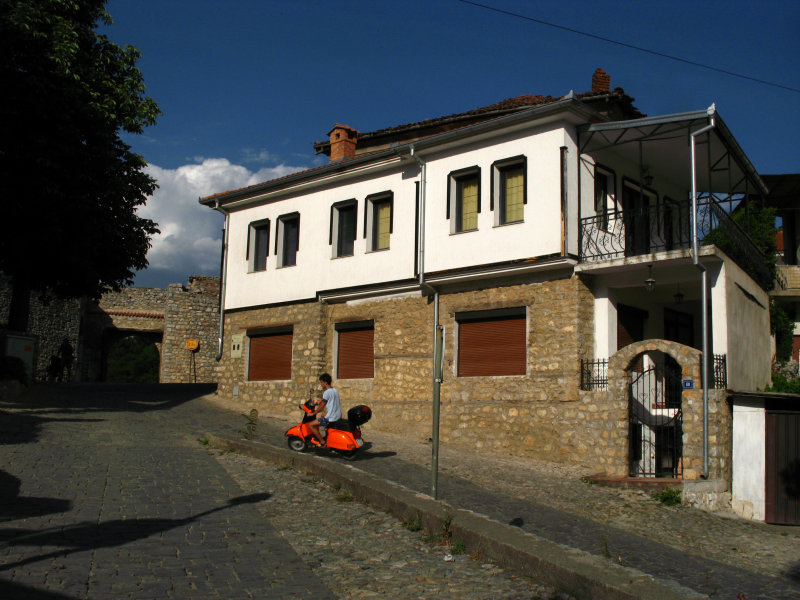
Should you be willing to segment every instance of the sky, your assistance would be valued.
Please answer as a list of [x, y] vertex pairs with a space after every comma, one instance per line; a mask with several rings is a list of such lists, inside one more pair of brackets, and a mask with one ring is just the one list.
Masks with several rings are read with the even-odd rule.
[[[800, 1], [634, 0], [474, 0], [479, 3], [529, 18], [521, 18], [455, 0], [109, 0], [107, 8], [115, 23], [99, 30], [119, 45], [132, 44], [142, 52], [139, 66], [150, 94], [164, 113], [143, 135], [126, 135], [122, 138], [148, 161], [148, 171], [161, 186], [138, 213], [160, 223], [148, 255], [150, 267], [136, 274], [136, 287], [158, 287], [187, 282], [190, 275], [219, 275], [222, 216], [197, 202], [199, 197], [246, 186], [328, 162], [312, 149], [338, 121], [364, 132], [466, 111], [524, 94], [562, 96], [591, 90], [591, 74], [600, 66], [611, 76], [611, 88], [622, 87], [640, 111], [652, 116], [704, 109], [713, 104], [760, 174], [800, 173], [800, 92], [800, 75]], [[634, 46], [683, 59], [675, 60], [627, 47]], [[568, 28], [621, 43], [613, 43], [562, 29]], [[689, 63], [709, 65], [719, 72]]]

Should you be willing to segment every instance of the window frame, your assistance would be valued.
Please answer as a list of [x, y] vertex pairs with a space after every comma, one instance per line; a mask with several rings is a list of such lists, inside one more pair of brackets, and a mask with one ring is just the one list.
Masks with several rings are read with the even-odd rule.
[[[355, 243], [358, 238], [358, 229], [357, 225], [358, 211], [358, 201], [354, 198], [334, 203], [331, 207], [329, 230], [329, 244], [332, 249], [332, 258], [341, 258], [355, 256]], [[343, 228], [341, 216], [344, 211], [352, 212], [353, 221], [352, 236], [352, 250], [350, 253], [344, 252], [342, 247], [343, 239]]]
[[[457, 327], [455, 375], [460, 378], [465, 377], [519, 377], [528, 375], [529, 333], [528, 311], [526, 305], [499, 309], [462, 312], [454, 314]], [[494, 322], [520, 321], [524, 332], [513, 331], [514, 337], [522, 333], [521, 346], [512, 346], [505, 340], [494, 340], [495, 345], [488, 350], [501, 350], [500, 357], [490, 362], [476, 356], [486, 357], [488, 353], [485, 347], [474, 348], [474, 347], [465, 348], [465, 344], [472, 343], [475, 337], [483, 335], [485, 331], [478, 331], [482, 326]], [[518, 325], [508, 325], [505, 333]]]
[[[266, 271], [267, 267], [267, 262], [269, 257], [270, 237], [271, 232], [270, 227], [270, 219], [263, 219], [258, 221], [254, 221], [248, 224], [248, 228], [246, 250], [246, 258], [249, 273]], [[258, 231], [265, 231], [266, 233], [263, 243], [263, 266], [261, 266], [257, 250], [258, 242]]]
[[386, 247], [377, 247], [379, 235], [378, 228], [378, 211], [381, 206], [388, 204], [389, 208], [389, 239], [393, 232], [394, 196], [392, 191], [386, 191], [369, 195], [365, 199], [364, 213], [363, 236], [366, 240], [367, 252], [375, 252], [389, 250], [391, 246], [391, 242], [389, 242]]
[[[374, 335], [375, 329], [374, 320], [354, 321], [334, 323], [335, 339], [334, 355], [336, 360], [335, 369], [336, 379], [374, 379], [375, 367]], [[369, 350], [370, 360], [364, 362], [364, 358], [358, 351], [353, 355], [347, 356], [345, 363], [348, 369], [342, 372], [342, 352], [344, 347], [350, 353], [353, 344], [359, 343], [363, 337], [363, 332], [371, 332], [370, 336], [372, 344]], [[342, 336], [346, 339], [347, 343], [343, 344]]]
[[[297, 254], [300, 249], [299, 243], [300, 223], [300, 212], [294, 212], [282, 215], [277, 220], [277, 234], [275, 237], [275, 254], [277, 257], [277, 268], [283, 268], [297, 265]], [[291, 242], [286, 237], [286, 229], [288, 223], [296, 223], [296, 241], [293, 253], [293, 262], [287, 263], [286, 259], [287, 253], [287, 244]]]
[[[491, 166], [492, 180], [490, 199], [490, 208], [494, 213], [494, 222], [495, 226], [499, 226], [517, 224], [524, 222], [524, 208], [527, 204], [528, 171], [527, 164], [527, 158], [524, 154], [495, 161]], [[520, 167], [522, 168], [523, 182], [522, 199], [523, 211], [523, 215], [521, 219], [512, 221], [507, 220], [506, 216], [507, 212], [504, 181], [504, 175], [509, 171]]]
[[[619, 208], [617, 197], [617, 176], [614, 170], [599, 163], [595, 163], [594, 168], [593, 187], [594, 185], [594, 196], [593, 205], [598, 229], [608, 232], [609, 230], [610, 215], [617, 215]], [[602, 174], [605, 180], [609, 184], [605, 191], [605, 205], [601, 213], [599, 209], [600, 200], [598, 197], [598, 171]]]
[[[292, 379], [293, 345], [293, 325], [282, 326], [249, 330], [246, 333], [248, 341], [247, 374], [247, 381], [288, 381]], [[254, 365], [253, 360], [261, 357], [260, 353], [264, 352], [273, 360], [276, 356], [276, 350], [288, 351], [288, 356], [284, 355], [276, 357], [281, 361], [276, 364], [271, 360], [268, 366], [261, 363]], [[253, 377], [253, 370], [260, 374], [264, 372], [282, 376]], [[254, 340], [259, 340], [270, 337], [270, 342], [258, 342], [254, 344]], [[288, 335], [288, 349], [285, 348]], [[260, 354], [256, 357], [256, 348]], [[262, 345], [266, 348], [261, 350]]]
[[[450, 234], [465, 233], [479, 230], [478, 222], [481, 211], [481, 170], [479, 166], [473, 166], [453, 171], [448, 174], [447, 185], [447, 210], [446, 217], [451, 223], [450, 230]], [[463, 210], [462, 206], [463, 198], [461, 192], [463, 182], [474, 177], [477, 181], [477, 192], [476, 223], [474, 228], [465, 229], [463, 226]]]

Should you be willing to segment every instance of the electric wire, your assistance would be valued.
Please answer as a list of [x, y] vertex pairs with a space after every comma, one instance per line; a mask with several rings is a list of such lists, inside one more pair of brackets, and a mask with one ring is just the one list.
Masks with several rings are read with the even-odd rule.
[[800, 94], [800, 89], [749, 76], [687, 59], [612, 39], [598, 35], [538, 19], [529, 16], [468, 0], [457, 0], [458, 2], [540, 24], [620, 46], [668, 59], [710, 70], [743, 79], [779, 88]]

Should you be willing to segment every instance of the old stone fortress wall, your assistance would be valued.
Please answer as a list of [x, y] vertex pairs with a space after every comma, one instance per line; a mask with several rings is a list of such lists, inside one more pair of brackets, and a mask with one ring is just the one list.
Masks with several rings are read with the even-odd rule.
[[[44, 381], [54, 378], [52, 367], [54, 359], [62, 359], [64, 345], [69, 345], [73, 352], [73, 364], [63, 366], [60, 379], [72, 381], [103, 381], [104, 362], [113, 343], [131, 334], [142, 335], [154, 341], [160, 353], [159, 383], [207, 383], [215, 381], [216, 355], [218, 349], [219, 301], [219, 277], [191, 276], [187, 285], [171, 284], [167, 289], [145, 288], [126, 288], [119, 292], [108, 292], [97, 302], [86, 299], [59, 299], [36, 293], [32, 294], [28, 333], [33, 339], [34, 366], [33, 381]], [[0, 331], [7, 328], [11, 289], [3, 282], [0, 286]], [[193, 351], [186, 347], [189, 340], [197, 340], [197, 349]]]

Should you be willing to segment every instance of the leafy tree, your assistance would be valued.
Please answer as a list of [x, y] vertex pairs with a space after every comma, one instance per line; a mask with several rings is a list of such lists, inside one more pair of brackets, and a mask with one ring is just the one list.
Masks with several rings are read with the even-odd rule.
[[106, 381], [117, 383], [159, 383], [159, 353], [154, 343], [141, 336], [131, 335], [120, 340], [111, 347], [107, 361]]
[[26, 331], [30, 290], [48, 290], [63, 297], [98, 296], [104, 291], [132, 283], [134, 272], [147, 266], [146, 256], [152, 234], [159, 233], [155, 222], [137, 216], [136, 210], [156, 188], [156, 182], [143, 171], [147, 163], [119, 138], [122, 132], [138, 134], [154, 123], [160, 112], [154, 100], [146, 95], [142, 74], [135, 64], [141, 54], [131, 46], [121, 48], [96, 31], [99, 23], [112, 23], [104, 8], [105, 0], [0, 0], [0, 153], [0, 178], [3, 182], [3, 217], [0, 221], [0, 270], [11, 277], [13, 288], [9, 328]]
[[775, 336], [776, 346], [776, 360], [779, 362], [785, 362], [791, 359], [793, 344], [794, 321], [789, 317], [783, 308], [772, 299], [770, 302], [770, 317], [771, 333]]

